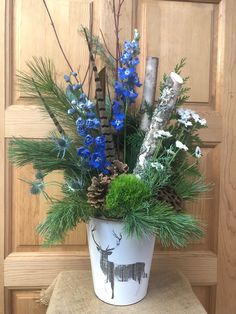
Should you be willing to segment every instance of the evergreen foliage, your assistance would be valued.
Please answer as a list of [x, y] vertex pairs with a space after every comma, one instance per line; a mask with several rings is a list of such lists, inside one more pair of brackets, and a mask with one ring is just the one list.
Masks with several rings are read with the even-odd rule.
[[45, 219], [42, 223], [37, 226], [37, 231], [44, 239], [46, 245], [51, 245], [63, 241], [67, 232], [76, 228], [77, 224], [82, 221], [87, 222], [90, 216], [94, 215], [94, 210], [88, 205], [87, 201], [84, 197], [80, 192], [72, 192], [66, 194], [62, 200], [58, 200], [53, 202], [49, 210]]
[[75, 121], [73, 115], [68, 115], [67, 112], [70, 108], [70, 103], [66, 94], [63, 87], [59, 86], [56, 79], [56, 72], [53, 63], [50, 59], [33, 57], [33, 61], [28, 61], [26, 64], [28, 68], [29, 72], [20, 72], [19, 70], [17, 77], [20, 90], [28, 97], [32, 97], [37, 100], [40, 107], [44, 113], [49, 114], [45, 108], [44, 103], [40, 100], [38, 90], [44, 98], [46, 102], [50, 109], [57, 118], [69, 132], [73, 134], [74, 126]]
[[32, 140], [20, 138], [15, 138], [11, 140], [9, 147], [9, 155], [10, 161], [20, 167], [29, 164], [33, 164], [34, 169], [42, 170], [47, 173], [51, 172], [55, 170], [64, 170], [70, 173], [76, 173], [80, 172], [81, 166], [73, 152], [76, 149], [71, 141], [70, 146], [66, 152], [64, 158], [58, 158], [58, 149], [55, 142], [61, 138], [51, 138], [40, 140]]
[[157, 238], [164, 247], [174, 246], [172, 247], [179, 248], [184, 247], [191, 241], [200, 239], [204, 234], [203, 228], [197, 219], [193, 218], [192, 216], [184, 213], [176, 213], [167, 203], [157, 203], [151, 204], [148, 202], [142, 204], [126, 214], [124, 218], [124, 226], [125, 232], [129, 235], [133, 235], [133, 234], [139, 238], [143, 236], [157, 235]]
[[[188, 82], [189, 77], [184, 77], [183, 79], [184, 83], [181, 89], [180, 94], [177, 100], [176, 104], [176, 108], [179, 107], [185, 103], [189, 98], [188, 92], [190, 91], [190, 87], [186, 87], [187, 80]], [[175, 66], [174, 71], [176, 73], [179, 75], [181, 75], [183, 69], [186, 63], [186, 58], [182, 58], [180, 62]], [[160, 93], [162, 92], [165, 86], [168, 76], [165, 72], [160, 83]], [[174, 116], [170, 117], [173, 118], [173, 117]]]
[[127, 136], [127, 150], [126, 161], [129, 167], [131, 173], [134, 168], [135, 167], [142, 143], [145, 136], [145, 134], [142, 130], [138, 130], [135, 132], [129, 132], [129, 134]]

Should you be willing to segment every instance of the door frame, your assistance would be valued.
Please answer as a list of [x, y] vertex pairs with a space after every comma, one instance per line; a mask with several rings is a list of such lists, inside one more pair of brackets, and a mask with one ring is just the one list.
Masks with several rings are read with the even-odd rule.
[[5, 34], [5, 25], [6, 13], [5, 9], [6, 5], [5, 1], [0, 1], [0, 14], [1, 18], [0, 25], [0, 77], [1, 82], [0, 87], [0, 174], [1, 172], [0, 179], [0, 313], [3, 314], [4, 312], [4, 249], [5, 243], [4, 239], [5, 217], [5, 126], [4, 122], [5, 122], [4, 118], [5, 110], [5, 59], [6, 55]]
[[221, 148], [220, 192], [219, 215], [218, 238], [217, 256], [218, 268], [217, 272], [218, 276], [216, 290], [215, 313], [220, 314], [224, 313], [231, 314], [235, 313], [236, 305], [236, 263], [236, 217], [236, 195], [235, 191], [236, 181], [236, 144], [235, 140], [236, 132], [236, 121], [232, 120], [236, 118], [236, 51], [236, 38], [235, 34], [236, 24], [235, 14], [236, 10], [236, 4], [235, 0], [222, 0], [220, 4], [220, 14], [222, 21], [222, 38], [220, 44], [222, 63], [220, 82], [220, 99], [222, 104], [221, 109], [223, 129]]

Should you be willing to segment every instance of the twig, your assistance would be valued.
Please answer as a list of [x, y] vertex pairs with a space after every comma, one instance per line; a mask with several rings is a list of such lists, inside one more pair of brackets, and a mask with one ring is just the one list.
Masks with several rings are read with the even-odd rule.
[[90, 67], [90, 63], [89, 61], [87, 68], [87, 69], [82, 82], [81, 85], [83, 86], [87, 77], [87, 76], [89, 72]]
[[[91, 38], [92, 38], [93, 32], [93, 2], [90, 2], [89, 5], [89, 33], [91, 34]], [[93, 73], [93, 69], [92, 71], [91, 66], [90, 53], [89, 55], [88, 63], [89, 65], [89, 70], [88, 87], [88, 99], [90, 95], [90, 94], [92, 79]]]
[[104, 44], [105, 47], [110, 56], [115, 60], [117, 59], [112, 55], [112, 54], [108, 47], [103, 33], [101, 29], [100, 30], [100, 31]]
[[114, 23], [115, 27], [116, 45], [116, 55], [115, 59], [116, 63], [116, 81], [118, 78], [118, 71], [120, 55], [120, 41], [119, 37], [120, 29], [120, 19], [121, 13], [120, 15], [122, 4], [123, 6], [124, 0], [119, 0], [118, 7], [116, 11], [116, 5], [115, 1], [117, 0], [113, 0], [112, 8], [113, 14]]
[[113, 0], [113, 15], [115, 28], [116, 42], [116, 59], [115, 57], [116, 65], [116, 70], [115, 75], [117, 81], [118, 78], [118, 70], [119, 60], [118, 62], [119, 56], [119, 36], [118, 31], [117, 22], [116, 7], [115, 0]]
[[[51, 22], [52, 27], [54, 31], [54, 33], [55, 35], [60, 49], [69, 68], [70, 68], [71, 72], [74, 72], [72, 67], [65, 53], [60, 41], [58, 34], [56, 30], [56, 28], [51, 15], [45, 0], [43, 0], [44, 5], [48, 14], [49, 18]], [[75, 78], [78, 83], [78, 80], [76, 76]]]
[[[93, 70], [90, 74], [89, 80], [88, 91], [88, 99], [90, 96], [91, 87], [93, 75]], [[94, 60], [96, 60], [96, 54], [94, 54]], [[89, 67], [90, 69], [90, 66]]]

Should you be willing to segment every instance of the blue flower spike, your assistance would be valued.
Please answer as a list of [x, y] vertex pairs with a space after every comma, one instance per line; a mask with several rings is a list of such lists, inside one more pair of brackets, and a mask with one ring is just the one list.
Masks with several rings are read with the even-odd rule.
[[120, 66], [118, 69], [118, 80], [114, 83], [116, 98], [113, 103], [113, 118], [111, 122], [111, 126], [117, 131], [123, 130], [124, 124], [125, 116], [124, 112], [126, 107], [133, 104], [138, 96], [138, 94], [135, 90], [136, 87], [141, 87], [142, 85], [139, 80], [136, 70], [137, 65], [139, 64], [139, 60], [138, 56], [140, 52], [139, 43], [140, 36], [139, 32], [135, 28], [134, 32], [134, 36], [132, 41], [125, 41], [123, 45], [123, 50], [122, 54], [120, 58]]
[[73, 95], [76, 99], [72, 99], [70, 103], [72, 108], [68, 109], [68, 114], [75, 114], [77, 115], [75, 123], [77, 132], [79, 136], [83, 138], [83, 146], [77, 148], [77, 155], [84, 160], [86, 165], [91, 168], [107, 174], [109, 172], [106, 168], [111, 164], [106, 161], [105, 147], [106, 149], [105, 140], [105, 136], [100, 135], [100, 129], [101, 123], [99, 118], [97, 117], [95, 104], [82, 92], [80, 84], [69, 85], [74, 89], [76, 85], [76, 88], [79, 92], [78, 96]]

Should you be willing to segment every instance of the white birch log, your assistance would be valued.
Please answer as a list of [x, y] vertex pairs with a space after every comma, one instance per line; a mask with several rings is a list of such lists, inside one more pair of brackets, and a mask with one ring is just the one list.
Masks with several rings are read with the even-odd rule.
[[155, 97], [157, 80], [157, 76], [159, 60], [158, 58], [150, 56], [149, 55], [146, 59], [145, 79], [144, 84], [143, 96], [141, 108], [141, 112], [142, 112], [140, 124], [140, 129], [146, 132], [149, 128], [151, 122], [149, 116], [147, 112], [147, 106], [151, 108], [153, 106]]
[[151, 160], [155, 152], [159, 139], [158, 135], [158, 131], [163, 130], [167, 124], [171, 116], [172, 112], [175, 108], [176, 102], [180, 93], [183, 82], [182, 78], [175, 72], [171, 72], [168, 78], [167, 78], [165, 86], [161, 94], [159, 99], [159, 103], [153, 114], [149, 130], [146, 134], [142, 145], [140, 151], [136, 166], [133, 172], [136, 176], [142, 177], [142, 172], [145, 171], [145, 164], [150, 160]]

